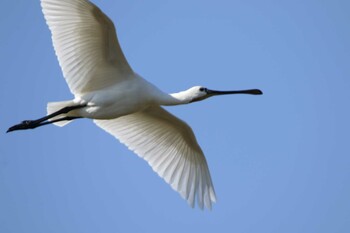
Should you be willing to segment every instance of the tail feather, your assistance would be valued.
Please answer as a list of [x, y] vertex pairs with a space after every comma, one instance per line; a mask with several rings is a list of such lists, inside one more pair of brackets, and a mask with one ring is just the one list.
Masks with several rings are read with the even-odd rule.
[[[63, 108], [69, 106], [71, 106], [73, 103], [73, 101], [71, 100], [67, 101], [55, 102], [49, 102], [47, 105], [47, 115], [51, 114], [58, 111]], [[60, 121], [58, 122], [52, 123], [57, 126], [62, 127], [71, 122], [72, 121]], [[58, 116], [50, 119], [49, 121], [55, 120], [66, 116], [66, 114], [62, 114]]]

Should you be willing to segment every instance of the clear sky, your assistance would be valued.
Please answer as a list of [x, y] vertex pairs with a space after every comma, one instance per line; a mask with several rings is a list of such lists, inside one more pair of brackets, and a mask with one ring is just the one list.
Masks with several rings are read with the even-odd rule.
[[210, 168], [218, 199], [212, 211], [193, 209], [142, 160], [113, 138], [88, 120], [79, 120], [63, 128], [48, 126], [33, 130], [5, 134], [7, 128], [26, 119], [34, 119], [46, 115], [46, 102], [72, 99], [71, 94], [64, 80], [52, 47], [49, 31], [45, 23], [38, 0], [2, 0], [0, 11], [0, 62], [1, 66], [0, 119], [0, 233], [29, 233], [164, 232], [297, 233], [343, 233], [350, 232], [350, 93], [350, 0], [297, 0], [293, 1], [261, 0], [159, 0], [95, 1], [116, 23], [120, 43], [131, 66], [145, 78], [167, 92], [175, 92], [197, 85], [223, 90], [257, 88], [264, 90], [264, 96], [230, 96], [214, 98], [189, 105], [166, 108], [191, 125], [205, 153]]

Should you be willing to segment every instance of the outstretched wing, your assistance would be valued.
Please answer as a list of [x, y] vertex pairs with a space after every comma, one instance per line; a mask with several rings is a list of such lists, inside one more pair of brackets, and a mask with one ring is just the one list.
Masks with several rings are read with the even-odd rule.
[[72, 93], [77, 94], [89, 91], [97, 90], [123, 80], [132, 74], [132, 70], [127, 62], [119, 45], [113, 23], [100, 9], [88, 0], [41, 0], [42, 9], [47, 23], [51, 31], [53, 44], [64, 76]]
[[215, 194], [207, 163], [202, 151], [198, 144], [194, 135], [190, 127], [185, 123], [160, 107], [154, 106], [143, 111], [110, 120], [93, 120], [97, 125], [118, 139], [138, 155], [147, 161], [153, 169], [156, 172], [193, 207], [196, 199], [198, 204], [202, 209], [204, 205], [209, 209], [216, 200]]

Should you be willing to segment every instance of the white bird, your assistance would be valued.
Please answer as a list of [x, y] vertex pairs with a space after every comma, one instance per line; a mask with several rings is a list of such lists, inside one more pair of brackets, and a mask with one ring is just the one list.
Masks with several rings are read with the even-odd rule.
[[213, 185], [205, 157], [191, 129], [186, 123], [164, 110], [161, 106], [186, 104], [205, 99], [211, 96], [229, 94], [262, 94], [261, 90], [255, 89], [236, 91], [213, 91], [199, 85], [178, 93], [166, 94], [134, 72], [125, 58], [118, 42], [114, 25], [110, 19], [96, 6], [88, 0], [41, 0], [42, 9], [47, 23], [52, 34], [53, 45], [66, 81], [74, 97], [74, 100], [48, 103], [47, 109], [48, 115], [36, 120], [28, 120], [9, 128], [8, 132], [18, 130], [31, 129], [53, 123], [59, 126], [63, 126], [77, 118], [90, 118], [100, 127], [118, 139], [138, 155], [147, 161], [154, 171], [168, 183], [193, 207], [196, 200], [200, 208], [211, 208], [216, 199]]

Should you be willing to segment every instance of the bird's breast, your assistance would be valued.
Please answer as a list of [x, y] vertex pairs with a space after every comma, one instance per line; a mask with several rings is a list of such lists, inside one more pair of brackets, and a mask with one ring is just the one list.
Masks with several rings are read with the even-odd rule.
[[134, 113], [142, 110], [152, 105], [152, 98], [141, 86], [141, 88], [137, 85], [132, 85], [129, 83], [121, 84], [105, 89], [88, 93], [80, 97], [81, 101], [87, 104], [87, 107], [81, 109], [79, 114], [83, 117], [87, 118], [98, 119], [113, 119], [122, 116]]

